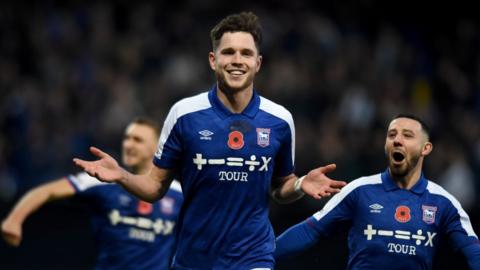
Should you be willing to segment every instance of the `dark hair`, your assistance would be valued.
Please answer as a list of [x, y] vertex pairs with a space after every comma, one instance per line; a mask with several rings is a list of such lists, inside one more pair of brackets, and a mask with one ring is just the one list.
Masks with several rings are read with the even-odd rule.
[[152, 119], [148, 117], [142, 116], [138, 116], [140, 117], [136, 117], [130, 124], [136, 124], [145, 125], [151, 127], [154, 131], [157, 137], [160, 135], [161, 129], [160, 125], [155, 121]]
[[258, 17], [254, 13], [250, 12], [241, 12], [241, 13], [229, 15], [223, 19], [211, 30], [210, 35], [213, 51], [215, 51], [219, 44], [219, 42], [225, 32], [245, 32], [250, 33], [253, 37], [256, 46], [258, 51], [260, 51], [260, 47], [262, 40], [262, 35], [260, 22]]
[[419, 117], [415, 115], [406, 113], [400, 113], [393, 118], [392, 121], [399, 118], [406, 118], [414, 120], [420, 123], [422, 129], [429, 139], [430, 135], [430, 129], [426, 122]]

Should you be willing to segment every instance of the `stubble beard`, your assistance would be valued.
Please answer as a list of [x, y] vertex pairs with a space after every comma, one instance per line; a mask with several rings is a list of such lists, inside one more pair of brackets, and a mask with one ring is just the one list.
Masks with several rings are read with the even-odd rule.
[[233, 94], [237, 92], [241, 91], [247, 88], [253, 81], [254, 76], [253, 74], [249, 74], [247, 78], [245, 80], [243, 84], [242, 84], [238, 87], [232, 87], [228, 82], [226, 78], [226, 75], [221, 71], [219, 72], [215, 72], [216, 77], [218, 84], [218, 88], [226, 94]]
[[406, 176], [411, 172], [412, 172], [418, 163], [420, 156], [419, 154], [415, 154], [410, 157], [411, 158], [406, 158], [406, 162], [400, 166], [396, 166], [393, 164], [391, 155], [389, 155], [388, 160], [389, 158], [389, 163], [390, 171], [393, 177], [398, 178], [402, 178]]

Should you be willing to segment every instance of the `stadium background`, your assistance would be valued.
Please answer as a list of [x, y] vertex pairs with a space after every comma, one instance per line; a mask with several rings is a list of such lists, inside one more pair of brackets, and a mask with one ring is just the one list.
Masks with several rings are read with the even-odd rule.
[[[253, 10], [260, 16], [264, 29], [263, 64], [256, 86], [261, 94], [287, 107], [295, 116], [297, 136], [297, 174], [302, 175], [315, 166], [335, 162], [339, 167], [332, 177], [348, 180], [382, 171], [387, 166], [383, 154], [384, 130], [389, 118], [399, 112], [412, 112], [425, 118], [431, 125], [435, 150], [426, 162], [425, 173], [456, 195], [470, 215], [477, 233], [480, 229], [478, 201], [480, 174], [480, 38], [478, 20], [470, 7], [436, 3], [435, 7], [413, 3], [380, 3], [372, 0], [310, 3], [305, 1], [248, 1], [236, 2], [208, 0], [133, 3], [129, 1], [44, 1], [26, 4], [21, 1], [0, 2], [0, 219], [4, 217], [15, 201], [27, 190], [46, 181], [78, 170], [70, 161], [75, 156], [92, 159], [87, 150], [89, 145], [96, 145], [118, 157], [123, 128], [135, 115], [149, 115], [162, 122], [170, 106], [179, 99], [208, 89], [215, 80], [208, 66], [207, 54], [210, 49], [209, 30], [222, 16], [243, 10]], [[24, 243], [16, 250], [0, 242], [0, 269], [87, 269], [94, 264], [94, 252], [86, 208], [76, 199], [48, 204], [25, 223]], [[324, 241], [296, 259], [280, 264], [277, 269], [344, 269], [347, 258], [346, 234], [339, 234]], [[272, 203], [271, 220], [277, 233], [309, 216], [325, 203], [303, 199], [291, 205], [281, 206]], [[466, 269], [463, 259], [448, 248], [442, 248], [433, 269]]]

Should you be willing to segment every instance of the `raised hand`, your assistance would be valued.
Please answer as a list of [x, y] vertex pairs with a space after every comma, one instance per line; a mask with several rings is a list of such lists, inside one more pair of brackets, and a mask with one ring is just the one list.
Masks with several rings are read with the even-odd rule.
[[345, 186], [347, 182], [341, 181], [333, 180], [326, 176], [326, 174], [335, 170], [336, 166], [335, 164], [329, 164], [329, 165], [312, 170], [307, 174], [303, 180], [301, 185], [301, 189], [307, 194], [312, 197], [316, 199], [320, 199], [323, 197], [327, 197], [339, 192], [341, 188]]
[[76, 158], [72, 159], [76, 165], [80, 167], [84, 170], [90, 175], [98, 179], [103, 182], [118, 182], [126, 177], [127, 173], [124, 169], [119, 166], [116, 160], [106, 153], [95, 147], [90, 147], [91, 153], [101, 159], [93, 161], [87, 161]]
[[19, 222], [15, 222], [11, 220], [7, 219], [2, 222], [1, 227], [2, 238], [4, 239], [6, 243], [12, 246], [16, 247], [20, 245], [22, 238], [22, 226]]

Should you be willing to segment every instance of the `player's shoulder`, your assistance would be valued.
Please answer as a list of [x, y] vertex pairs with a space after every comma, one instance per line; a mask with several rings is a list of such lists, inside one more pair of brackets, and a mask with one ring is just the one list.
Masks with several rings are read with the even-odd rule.
[[370, 186], [374, 185], [378, 185], [382, 184], [381, 174], [377, 172], [377, 174], [366, 176], [361, 177], [351, 181], [346, 186], [342, 188], [341, 192], [345, 193], [349, 193], [356, 189], [372, 187]]
[[194, 112], [210, 108], [211, 104], [208, 97], [208, 92], [203, 92], [196, 95], [184, 98], [178, 101], [172, 106], [171, 110], [177, 118], [179, 118], [184, 115]]
[[174, 179], [171, 184], [170, 186], [170, 190], [172, 190], [179, 193], [182, 193], [182, 190], [180, 182], [175, 179]]
[[347, 198], [355, 200], [359, 198], [358, 196], [351, 196], [360, 190], [370, 187], [374, 185], [378, 185], [382, 183], [381, 174], [376, 174], [374, 175], [361, 177], [349, 182], [346, 186], [341, 189], [341, 191], [333, 196], [320, 211], [316, 212], [313, 216], [317, 221], [321, 219], [330, 212], [334, 211], [335, 207], [344, 201], [348, 200]]
[[273, 115], [286, 121], [289, 122], [293, 121], [293, 119], [292, 115], [289, 110], [285, 108], [285, 107], [266, 98], [262, 96], [260, 96], [260, 102], [259, 109]]
[[427, 185], [426, 189], [430, 194], [435, 195], [451, 203], [455, 206], [460, 206], [460, 204], [458, 200], [450, 193], [448, 191], [438, 184], [430, 180], [427, 180]]
[[462, 227], [466, 231], [469, 236], [473, 236], [477, 237], [473, 229], [469, 219], [468, 215], [461, 205], [459, 201], [455, 197], [442, 187], [438, 184], [429, 180], [428, 181], [426, 190], [432, 195], [436, 196], [439, 198], [437, 206], [441, 206], [443, 208], [449, 208], [454, 211], [443, 211], [451, 214], [449, 215], [454, 215], [454, 217], [459, 219]]

